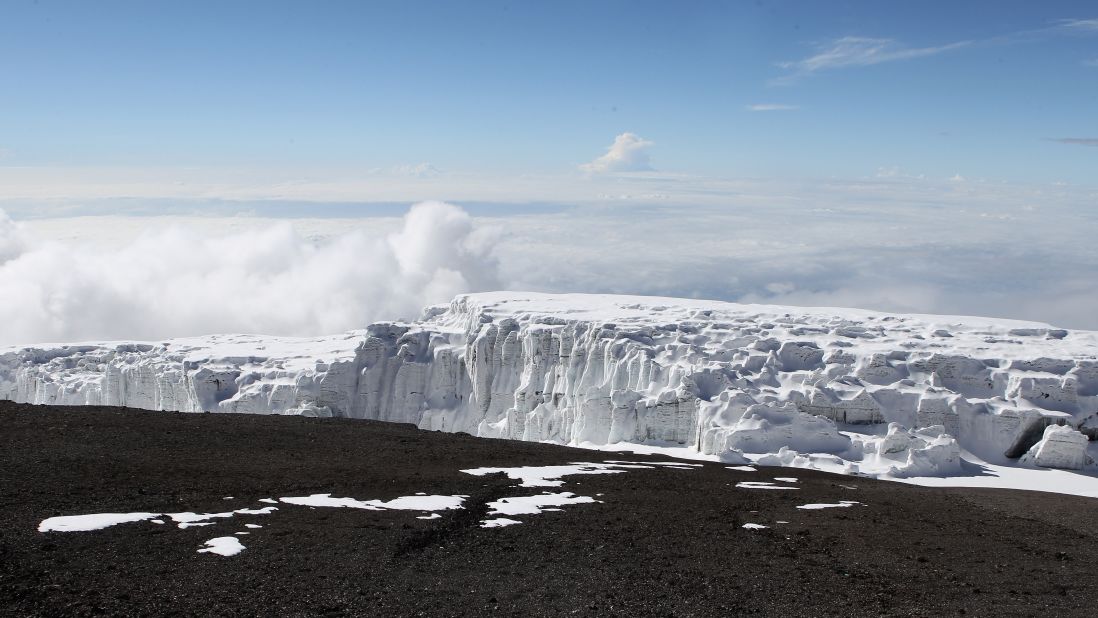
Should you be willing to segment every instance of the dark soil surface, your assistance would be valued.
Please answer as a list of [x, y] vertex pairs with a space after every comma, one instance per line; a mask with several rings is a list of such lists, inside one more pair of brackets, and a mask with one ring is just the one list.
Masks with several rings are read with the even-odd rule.
[[[157, 413], [123, 409], [37, 407], [0, 402], [0, 615], [484, 615], [851, 616], [1010, 615], [1094, 616], [1098, 607], [1098, 500], [1025, 492], [928, 489], [801, 470], [777, 469], [737, 472], [715, 463], [691, 470], [645, 469], [616, 474], [567, 477], [561, 489], [602, 500], [537, 515], [516, 516], [523, 524], [493, 529], [480, 528], [489, 499], [541, 493], [500, 475], [477, 477], [459, 472], [470, 467], [536, 465], [644, 457], [420, 431], [410, 426], [363, 421], [270, 416]], [[419, 493], [470, 495], [465, 509], [446, 511], [436, 520], [416, 519], [425, 513], [281, 505], [276, 513], [216, 520], [213, 526], [186, 528], [139, 521], [90, 532], [37, 532], [38, 523], [51, 516], [106, 512], [217, 512], [261, 505], [260, 498], [328, 493], [362, 499], [387, 499]], [[239, 533], [246, 550], [230, 558], [196, 551], [207, 539]], [[771, 481], [777, 475], [799, 478], [795, 492], [735, 488], [737, 481]], [[797, 505], [843, 500], [863, 502], [847, 509], [798, 510]], [[741, 528], [747, 521], [771, 526], [758, 531]]]

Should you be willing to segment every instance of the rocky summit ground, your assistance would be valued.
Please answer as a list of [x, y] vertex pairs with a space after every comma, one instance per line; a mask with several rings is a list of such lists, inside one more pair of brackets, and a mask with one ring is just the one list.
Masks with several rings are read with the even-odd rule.
[[[688, 470], [660, 467], [613, 474], [565, 477], [561, 488], [521, 488], [506, 475], [471, 476], [463, 468], [562, 464], [579, 461], [666, 459], [420, 431], [410, 426], [364, 421], [266, 416], [161, 413], [111, 408], [52, 408], [0, 402], [0, 615], [476, 615], [785, 616], [1094, 615], [1098, 596], [1098, 500], [1041, 493], [931, 489], [800, 470], [766, 468], [744, 473], [713, 462]], [[465, 507], [428, 520], [422, 512], [280, 505], [274, 514], [214, 519], [211, 526], [185, 528], [142, 521], [89, 532], [38, 532], [39, 523], [52, 516], [107, 512], [215, 512], [271, 505], [258, 499], [323, 493], [369, 501], [418, 494], [468, 494]], [[535, 515], [515, 516], [523, 523], [501, 528], [481, 528], [489, 500], [564, 490], [600, 500]], [[197, 552], [208, 539], [242, 532], [243, 552], [231, 557]], [[743, 481], [774, 481], [775, 477], [797, 477], [796, 490], [765, 490], [735, 487]], [[850, 507], [804, 510], [797, 505], [859, 501]], [[745, 522], [766, 525], [765, 529], [744, 529]]]

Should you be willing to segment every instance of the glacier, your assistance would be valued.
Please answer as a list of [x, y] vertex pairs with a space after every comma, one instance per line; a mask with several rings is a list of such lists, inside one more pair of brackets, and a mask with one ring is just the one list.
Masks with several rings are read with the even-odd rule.
[[35, 404], [128, 406], [153, 410], [330, 416], [410, 423], [423, 429], [602, 448], [648, 449], [728, 462], [802, 467], [891, 479], [1003, 475], [1003, 470], [1069, 469], [1072, 479], [1098, 480], [1098, 332], [1060, 329], [1045, 324], [988, 318], [900, 314], [848, 309], [735, 304], [715, 301], [609, 295], [493, 292], [461, 295], [448, 304], [428, 307], [417, 321], [376, 323], [341, 335], [306, 338], [222, 335], [141, 342], [36, 345], [0, 348], [0, 398]]

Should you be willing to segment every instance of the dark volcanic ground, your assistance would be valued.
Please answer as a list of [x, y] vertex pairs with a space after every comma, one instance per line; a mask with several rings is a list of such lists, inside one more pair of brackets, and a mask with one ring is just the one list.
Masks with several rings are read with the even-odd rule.
[[[542, 493], [500, 475], [479, 478], [458, 472], [461, 468], [552, 464], [642, 457], [419, 431], [407, 425], [270, 416], [155, 413], [121, 409], [36, 407], [0, 402], [0, 615], [28, 615], [631, 615], [722, 616], [746, 614], [927, 616], [936, 614], [1094, 616], [1098, 601], [1098, 500], [1025, 492], [928, 489], [786, 468], [737, 473], [715, 463], [691, 470], [657, 469], [567, 478], [559, 490], [597, 497], [602, 503], [569, 506], [560, 512], [515, 517], [524, 523], [494, 530], [479, 527], [488, 499]], [[389, 499], [418, 492], [471, 495], [464, 510], [443, 511], [441, 519], [417, 520], [424, 513], [281, 505], [276, 514], [217, 520], [214, 526], [188, 528], [139, 522], [91, 532], [37, 532], [45, 517], [101, 512], [216, 512], [263, 505], [258, 498], [328, 493], [362, 499]], [[195, 552], [207, 539], [246, 530], [244, 522], [263, 525], [239, 538], [248, 549], [233, 558]], [[796, 492], [738, 489], [737, 481], [771, 481], [776, 475], [800, 478]], [[866, 506], [805, 511], [795, 505], [856, 499]], [[770, 525], [766, 530], [743, 530], [746, 521]]]

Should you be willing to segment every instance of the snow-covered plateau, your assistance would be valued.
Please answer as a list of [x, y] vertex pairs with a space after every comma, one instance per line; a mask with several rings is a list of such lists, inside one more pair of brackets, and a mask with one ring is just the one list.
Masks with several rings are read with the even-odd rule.
[[1057, 329], [1044, 324], [985, 318], [892, 314], [848, 309], [766, 306], [652, 297], [494, 292], [458, 296], [448, 305], [428, 307], [418, 321], [376, 323], [359, 332], [313, 338], [220, 335], [153, 342], [31, 346], [0, 349], [0, 398], [42, 404], [127, 406], [157, 410], [292, 414], [346, 417], [412, 423], [423, 429], [619, 450], [651, 451], [731, 463], [804, 467], [926, 484], [1016, 487], [1098, 496], [1098, 332]]

